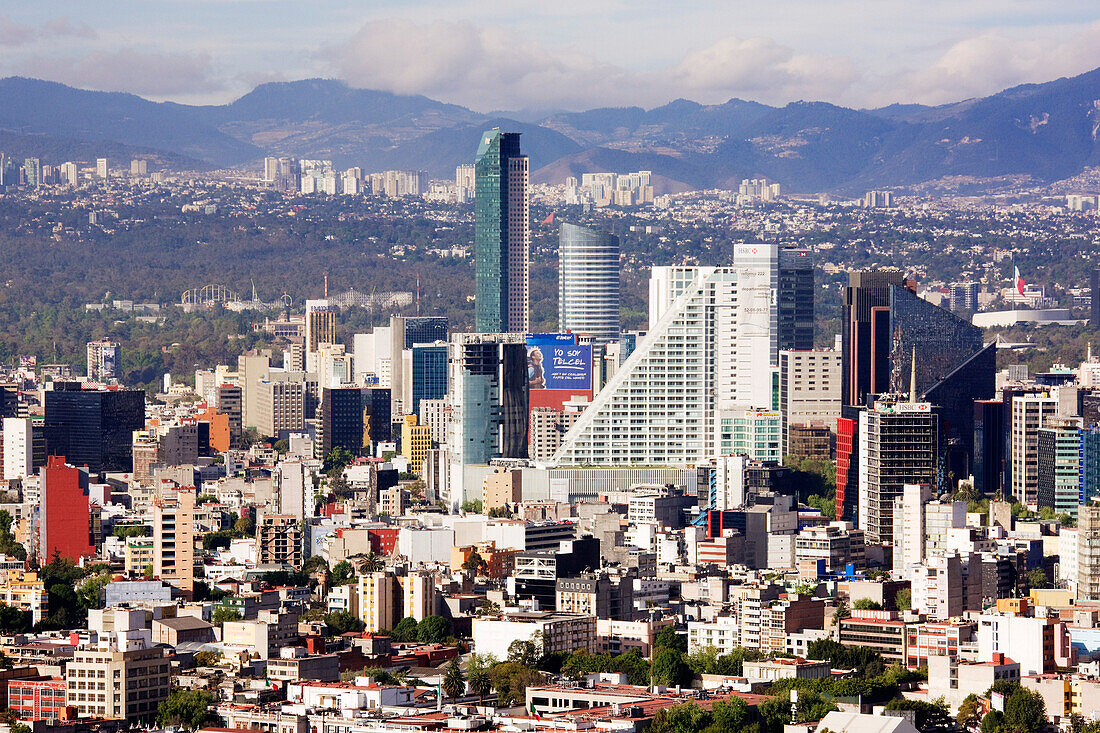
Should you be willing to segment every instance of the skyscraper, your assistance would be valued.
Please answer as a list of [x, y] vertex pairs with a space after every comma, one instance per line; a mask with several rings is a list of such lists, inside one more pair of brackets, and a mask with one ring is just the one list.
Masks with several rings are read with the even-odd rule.
[[939, 416], [932, 411], [928, 403], [893, 402], [883, 400], [860, 413], [859, 432], [859, 527], [864, 528], [867, 544], [879, 544], [892, 541], [894, 531], [893, 502], [901, 495], [905, 484], [930, 484], [935, 488], [941, 486], [938, 474], [940, 453], [939, 437]]
[[899, 270], [856, 271], [849, 274], [849, 284], [845, 291], [844, 316], [842, 327], [843, 361], [842, 404], [856, 406], [864, 405], [867, 394], [880, 394], [889, 391], [889, 347], [890, 339], [889, 316], [890, 290], [892, 286], [904, 286], [904, 274]]
[[779, 249], [778, 321], [778, 350], [808, 350], [814, 348], [814, 300], [815, 290], [814, 263], [811, 251], [806, 249]]
[[1091, 305], [1089, 325], [1092, 329], [1100, 328], [1100, 268], [1093, 268], [1090, 273], [1090, 287]]
[[497, 128], [482, 134], [475, 162], [475, 183], [476, 193], [475, 216], [476, 330], [481, 333], [527, 332], [529, 319], [529, 256], [530, 236], [529, 211], [528, 158], [520, 153], [519, 133], [503, 133]]
[[696, 465], [720, 454], [725, 431], [732, 436], [734, 421], [753, 408], [771, 409], [773, 398], [773, 355], [778, 342], [776, 287], [778, 281], [776, 245], [737, 245], [733, 267], [655, 268], [651, 281], [650, 331], [565, 436], [556, 456], [559, 462], [589, 465]]
[[104, 389], [83, 389], [79, 382], [55, 382], [52, 389], [45, 392], [45, 436], [48, 455], [65, 457], [70, 464], [80, 467], [86, 467], [91, 471], [132, 471], [132, 444], [133, 432], [145, 428], [145, 394], [142, 390]]
[[335, 308], [326, 299], [307, 300], [306, 305], [305, 339], [306, 371], [315, 372], [317, 368], [317, 354], [319, 345], [323, 343], [336, 343]]
[[620, 325], [619, 275], [619, 240], [615, 235], [564, 222], [559, 229], [559, 331], [589, 334], [600, 343], [618, 338]]

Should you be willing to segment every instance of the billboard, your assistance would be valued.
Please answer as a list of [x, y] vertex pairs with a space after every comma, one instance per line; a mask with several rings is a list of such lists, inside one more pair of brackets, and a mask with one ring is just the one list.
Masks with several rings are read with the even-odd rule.
[[575, 343], [575, 337], [570, 334], [533, 334], [527, 336], [528, 372], [529, 389], [533, 392], [537, 390], [564, 390], [576, 393], [591, 391], [592, 373], [592, 354], [590, 345], [579, 345]]

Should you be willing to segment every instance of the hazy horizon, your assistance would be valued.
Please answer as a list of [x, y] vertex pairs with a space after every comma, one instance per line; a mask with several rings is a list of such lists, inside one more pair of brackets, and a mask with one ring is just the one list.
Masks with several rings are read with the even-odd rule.
[[153, 2], [109, 0], [93, 4], [63, 0], [0, 12], [0, 75], [41, 78], [87, 89], [130, 92], [147, 98], [193, 104], [219, 104], [231, 101], [263, 82], [335, 77], [355, 87], [426, 96], [482, 112], [630, 106], [657, 107], [679, 97], [711, 105], [734, 97], [776, 105], [802, 99], [863, 108], [900, 104], [941, 104], [990, 94], [1012, 86], [1076, 75], [1100, 66], [1100, 5], [1082, 0], [972, 0], [962, 5], [944, 0], [898, 0], [869, 5], [862, 0], [838, 0], [825, 4], [802, 0], [785, 0], [767, 5], [711, 0], [671, 8], [653, 1], [563, 0], [551, 7], [525, 0], [377, 2], [370, 6], [322, 0], [306, 4], [275, 0], [160, 0]]

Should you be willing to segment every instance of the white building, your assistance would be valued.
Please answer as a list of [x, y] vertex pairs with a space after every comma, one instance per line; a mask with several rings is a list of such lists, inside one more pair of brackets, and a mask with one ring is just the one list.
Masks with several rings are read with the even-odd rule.
[[33, 430], [30, 418], [15, 418], [3, 418], [3, 453], [4, 463], [3, 476], [4, 480], [21, 479], [26, 477], [32, 473], [33, 469], [32, 451], [33, 447]]
[[533, 612], [509, 614], [501, 617], [475, 617], [472, 623], [473, 652], [493, 654], [497, 659], [507, 659], [508, 647], [515, 641], [531, 641], [546, 640], [542, 653], [572, 652], [581, 648], [594, 653], [596, 641], [596, 620], [594, 616], [582, 614], [543, 612]]

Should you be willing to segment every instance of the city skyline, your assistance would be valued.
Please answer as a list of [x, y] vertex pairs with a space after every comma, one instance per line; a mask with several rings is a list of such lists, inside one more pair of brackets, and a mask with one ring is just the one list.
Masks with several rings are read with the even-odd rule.
[[1076, 74], [1100, 66], [1100, 9], [1082, 0], [1061, 3], [973, 2], [961, 8], [949, 3], [894, 2], [869, 16], [860, 2], [833, 3], [827, 11], [802, 0], [790, 0], [781, 14], [768, 7], [735, 7], [704, 2], [678, 9], [673, 23], [668, 10], [648, 3], [632, 8], [618, 3], [565, 3], [548, 10], [531, 3], [382, 3], [368, 9], [330, 2], [303, 7], [281, 2], [165, 2], [147, 6], [115, 1], [89, 8], [71, 1], [19, 8], [0, 15], [0, 75], [33, 76], [93, 89], [134, 92], [154, 99], [196, 103], [227, 102], [265, 81], [334, 76], [356, 87], [430, 96], [480, 110], [568, 109], [635, 104], [653, 108], [681, 96], [712, 104], [736, 97], [777, 104], [806, 98], [865, 108], [900, 103], [939, 104], [991, 93], [1014, 85]]

